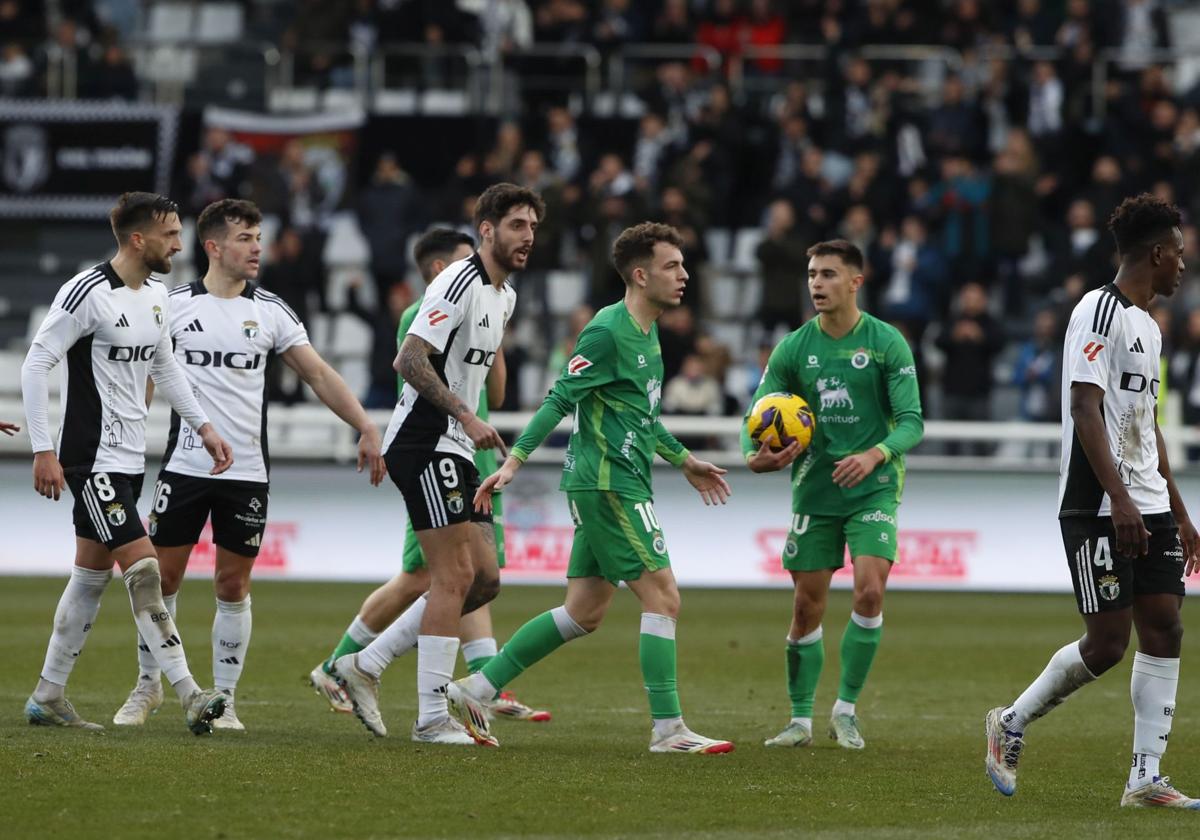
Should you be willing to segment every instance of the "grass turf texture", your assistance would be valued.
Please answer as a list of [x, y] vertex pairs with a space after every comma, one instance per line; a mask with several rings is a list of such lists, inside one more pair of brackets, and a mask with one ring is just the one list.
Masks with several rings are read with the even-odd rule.
[[[555, 714], [551, 724], [497, 721], [501, 750], [416, 745], [407, 738], [415, 713], [414, 656], [399, 659], [385, 677], [382, 707], [390, 738], [374, 740], [354, 717], [332, 713], [301, 679], [333, 646], [369, 587], [356, 585], [255, 583], [254, 633], [237, 709], [249, 731], [196, 738], [187, 732], [173, 693], [145, 729], [86, 733], [27, 726], [20, 712], [41, 664], [61, 580], [7, 578], [0, 583], [2, 690], [0, 694], [0, 807], [4, 837], [120, 837], [156, 833], [190, 838], [471, 836], [608, 837], [894, 837], [898, 838], [1195, 836], [1197, 814], [1121, 810], [1117, 807], [1130, 755], [1131, 721], [1127, 661], [1032, 728], [1016, 797], [1008, 801], [993, 791], [983, 772], [983, 714], [1028, 684], [1055, 649], [1081, 631], [1070, 596], [890, 593], [883, 646], [859, 706], [867, 747], [861, 754], [840, 750], [823, 736], [837, 680], [838, 639], [850, 608], [845, 592], [832, 595], [826, 627], [827, 660], [816, 709], [817, 746], [769, 751], [760, 744], [784, 726], [789, 716], [783, 674], [788, 592], [686, 590], [679, 636], [680, 687], [686, 719], [699, 733], [736, 740], [738, 751], [725, 757], [649, 755], [649, 721], [637, 663], [637, 607], [633, 597], [621, 592], [602, 630], [560, 650], [513, 685], [518, 696]], [[68, 693], [84, 717], [108, 724], [135, 679], [134, 633], [124, 589], [112, 583]], [[1200, 746], [1195, 727], [1200, 669], [1184, 664], [1173, 742], [1163, 766], [1188, 794], [1200, 792]], [[180, 598], [181, 627], [190, 662], [208, 685], [212, 593], [204, 582], [188, 582]], [[525, 618], [560, 603], [561, 589], [511, 587], [494, 606], [501, 641]]]

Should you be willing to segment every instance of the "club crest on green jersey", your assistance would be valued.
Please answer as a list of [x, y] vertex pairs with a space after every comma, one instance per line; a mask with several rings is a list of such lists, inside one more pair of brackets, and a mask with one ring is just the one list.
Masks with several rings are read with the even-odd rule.
[[854, 403], [845, 384], [839, 377], [817, 378], [816, 386], [820, 394], [821, 410], [832, 408], [854, 408]]
[[652, 413], [661, 400], [662, 384], [660, 380], [656, 377], [652, 377], [646, 383], [646, 389], [650, 407]]
[[859, 348], [852, 356], [850, 361], [853, 368], [860, 370], [866, 368], [869, 363], [870, 359], [869, 355], [864, 348]]

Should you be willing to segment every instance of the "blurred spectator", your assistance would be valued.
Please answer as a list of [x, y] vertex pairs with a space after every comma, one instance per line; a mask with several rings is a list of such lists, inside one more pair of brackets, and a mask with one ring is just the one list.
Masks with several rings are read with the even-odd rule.
[[664, 381], [669, 381], [675, 377], [681, 369], [684, 357], [697, 351], [697, 340], [699, 336], [692, 306], [685, 303], [663, 313], [659, 320], [659, 338], [662, 351], [664, 368]]
[[691, 18], [688, 0], [663, 0], [660, 10], [651, 27], [651, 41], [667, 44], [689, 44], [695, 41], [694, 27]]
[[604, 54], [609, 54], [625, 43], [645, 41], [646, 37], [644, 14], [647, 10], [631, 0], [601, 0], [593, 22], [593, 42]]
[[294, 17], [280, 38], [283, 48], [295, 54], [295, 76], [297, 85], [324, 88], [338, 81], [334, 71], [349, 65], [350, 4], [342, 2], [326, 2], [322, 0], [296, 0]]
[[46, 34], [46, 18], [43, 3], [30, 0], [0, 0], [0, 29], [5, 40], [19, 43], [28, 48], [42, 40]]
[[931, 187], [927, 194], [917, 204], [940, 229], [941, 249], [956, 279], [977, 277], [989, 254], [990, 238], [988, 207], [991, 185], [989, 180], [978, 173], [969, 158], [962, 156], [953, 156], [943, 159], [941, 167], [942, 179]]
[[81, 92], [86, 97], [96, 99], [121, 99], [135, 102], [138, 96], [138, 84], [131, 64], [123, 48], [115, 42], [110, 42], [103, 47], [101, 60], [90, 67], [86, 76], [81, 79]]
[[881, 290], [878, 310], [882, 319], [903, 324], [912, 344], [919, 346], [928, 325], [936, 319], [942, 310], [949, 283], [947, 267], [941, 254], [929, 241], [925, 223], [919, 216], [911, 215], [904, 218], [899, 235], [891, 234], [882, 238], [874, 271], [880, 282]]
[[815, 238], [811, 232], [798, 224], [793, 206], [784, 198], [773, 202], [767, 209], [764, 238], [757, 247], [755, 254], [759, 264], [763, 287], [758, 319], [770, 333], [781, 325], [788, 331], [798, 328], [805, 318], [808, 298], [807, 291], [807, 249]]
[[650, 111], [641, 118], [638, 136], [635, 143], [632, 161], [632, 171], [637, 188], [643, 193], [652, 193], [657, 191], [662, 163], [673, 140], [673, 136], [668, 130], [662, 115]]
[[369, 245], [371, 254], [370, 268], [377, 291], [376, 300], [382, 301], [388, 298], [389, 291], [395, 284], [405, 284], [409, 261], [407, 244], [411, 235], [420, 231], [428, 220], [424, 218], [424, 202], [421, 193], [408, 174], [399, 165], [393, 153], [384, 153], [378, 160], [371, 182], [359, 196], [357, 216], [360, 228]]
[[1013, 370], [1013, 383], [1020, 391], [1019, 415], [1021, 419], [1033, 422], [1060, 422], [1061, 416], [1062, 336], [1057, 316], [1053, 309], [1041, 309], [1034, 318], [1032, 336], [1021, 345]]
[[1098, 288], [1111, 280], [1114, 273], [1112, 258], [1115, 248], [1108, 237], [1101, 232], [1091, 203], [1084, 199], [1077, 199], [1071, 203], [1068, 213], [1066, 231], [1053, 246], [1051, 282], [1061, 282], [1066, 278], [1076, 275], [1080, 276], [1084, 292]]
[[595, 314], [595, 309], [585, 304], [581, 304], [573, 309], [567, 317], [566, 322], [566, 333], [563, 337], [554, 347], [547, 359], [545, 390], [549, 389], [561, 374], [567, 362], [574, 354], [576, 343], [579, 335]]
[[[324, 270], [321, 261], [306, 258], [304, 242], [296, 229], [284, 227], [279, 231], [271, 247], [271, 260], [263, 268], [261, 274], [262, 287], [279, 295], [296, 313], [302, 322], [312, 328], [310, 314], [312, 310], [310, 301], [315, 301], [319, 310], [326, 311]], [[291, 404], [304, 399], [303, 383], [296, 378], [282, 376], [284, 365], [275, 365], [268, 387], [271, 400]]]
[[[703, 359], [698, 354], [689, 354], [683, 360], [680, 372], [674, 377], [667, 380], [662, 399], [662, 413], [667, 414], [677, 414], [699, 416], [718, 416], [723, 413], [724, 396], [720, 382], [708, 373]], [[690, 449], [700, 449], [711, 448], [710, 441], [706, 436], [680, 436], [681, 442]]]
[[586, 43], [589, 39], [589, 16], [587, 6], [579, 0], [541, 0], [534, 13], [535, 27], [535, 40], [539, 42], [572, 43]]
[[0, 47], [0, 96], [9, 97], [26, 97], [33, 95], [34, 64], [22, 44], [16, 41], [11, 41]]
[[698, 213], [691, 209], [682, 189], [670, 185], [662, 191], [659, 204], [659, 221], [673, 226], [679, 233], [683, 241], [681, 250], [684, 260], [684, 265], [689, 274], [687, 282], [687, 292], [692, 301], [703, 300], [704, 293], [700, 273], [708, 258], [703, 222]]
[[1047, 46], [1055, 43], [1056, 25], [1055, 17], [1043, 9], [1040, 0], [1017, 0], [1015, 12], [1007, 27], [1009, 41], [1021, 51], [1027, 51], [1036, 46]]
[[574, 181], [581, 173], [582, 158], [579, 139], [574, 118], [566, 107], [557, 106], [549, 109], [546, 116], [547, 136], [546, 158], [552, 171], [565, 183]]
[[415, 298], [412, 290], [407, 283], [395, 283], [388, 288], [383, 300], [385, 304], [368, 310], [360, 300], [360, 290], [364, 282], [361, 277], [355, 277], [347, 287], [347, 311], [363, 320], [372, 330], [372, 347], [370, 361], [370, 382], [363, 402], [364, 408], [393, 408], [397, 399], [397, 375], [393, 368], [393, 362], [397, 354], [397, 331], [402, 314]]
[[[1181, 403], [1181, 418], [1186, 427], [1195, 428], [1200, 424], [1200, 310], [1193, 309], [1188, 314], [1180, 346], [1172, 355], [1168, 369], [1170, 390]], [[1200, 459], [1200, 447], [1191, 445], [1188, 449], [1188, 460], [1193, 463]]]
[[[993, 388], [993, 366], [1004, 345], [1004, 336], [999, 326], [988, 312], [989, 301], [983, 285], [969, 281], [960, 290], [954, 310], [935, 343], [945, 355], [943, 374], [942, 414], [947, 420], [991, 420], [991, 396]], [[991, 447], [980, 441], [971, 445], [972, 455], [986, 455]], [[956, 442], [948, 446], [948, 454], [958, 454], [960, 447]]]
[[995, 156], [994, 161], [990, 205], [991, 250], [995, 265], [997, 285], [1004, 293], [1005, 311], [1014, 315], [1020, 313], [1024, 298], [1018, 264], [1028, 251], [1030, 240], [1037, 228], [1038, 216], [1033, 210], [1037, 205], [1036, 181], [1032, 172], [1022, 166], [1016, 152], [1011, 149], [1005, 149]]
[[940, 104], [933, 108], [929, 116], [929, 126], [925, 136], [926, 149], [933, 156], [939, 158], [949, 155], [956, 155], [974, 158], [980, 154], [984, 145], [984, 123], [983, 114], [977, 105], [967, 101], [962, 79], [956, 75], [951, 75], [944, 81]]
[[251, 194], [250, 168], [254, 160], [254, 153], [249, 147], [234, 140], [228, 130], [214, 125], [205, 129], [201, 148], [197, 155], [203, 159], [203, 163], [197, 165], [197, 171], [201, 171], [219, 198], [249, 198]]
[[[785, 18], [779, 12], [775, 0], [750, 0], [748, 14], [745, 21], [742, 36], [744, 45], [753, 48], [769, 48], [781, 46], [785, 41], [787, 33], [787, 24]], [[783, 70], [783, 60], [770, 55], [752, 57], [746, 64], [746, 70], [753, 74], [777, 75]]]

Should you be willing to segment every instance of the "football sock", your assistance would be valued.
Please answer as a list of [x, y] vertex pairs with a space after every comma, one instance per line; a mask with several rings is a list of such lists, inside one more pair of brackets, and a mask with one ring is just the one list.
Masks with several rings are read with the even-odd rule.
[[815, 693], [824, 662], [823, 628], [819, 625], [815, 630], [796, 640], [788, 639], [786, 651], [786, 669], [788, 693], [791, 703], [793, 722], [807, 722], [810, 727]]
[[883, 619], [883, 615], [868, 618], [852, 612], [841, 642], [841, 676], [837, 698], [851, 704], [856, 703], [870, 670], [881, 640]]
[[682, 716], [676, 716], [667, 718], [656, 718], [652, 720], [653, 731], [655, 738], [661, 738], [670, 733], [683, 724]]
[[73, 566], [71, 576], [57, 605], [52, 632], [47, 649], [38, 687], [33, 694], [36, 701], [47, 701], [61, 697], [71, 672], [97, 616], [104, 590], [112, 576], [111, 570], [99, 571]]
[[1179, 658], [1158, 658], [1136, 651], [1131, 676], [1131, 695], [1135, 716], [1133, 743], [1133, 758], [1128, 785], [1132, 789], [1150, 783], [1159, 773], [1159, 762], [1165, 750], [1173, 721], [1180, 662]]
[[1080, 653], [1078, 641], [1073, 641], [1056, 652], [1043, 671], [1015, 701], [1000, 714], [1005, 729], [1011, 732], [1023, 732], [1029, 723], [1043, 716], [1060, 704], [1073, 692], [1096, 678], [1087, 668]]
[[142, 638], [146, 640], [161, 669], [182, 701], [199, 688], [191, 676], [182, 642], [174, 623], [163, 602], [158, 562], [156, 558], [147, 557], [131, 565], [124, 573], [123, 577], [128, 591], [135, 622]]
[[482, 669], [497, 653], [497, 644], [495, 638], [487, 637], [461, 643], [461, 653], [469, 673], [473, 674]]
[[478, 672], [498, 691], [529, 667], [551, 653], [566, 642], [587, 634], [586, 630], [572, 619], [563, 605], [541, 614], [527, 622], [517, 630], [494, 658]]
[[327, 673], [333, 661], [344, 655], [360, 652], [377, 638], [379, 634], [369, 628], [360, 616], [356, 616], [325, 663]]
[[242, 601], [230, 602], [217, 599], [216, 604], [217, 608], [212, 628], [213, 672], [215, 687], [232, 695], [243, 670], [252, 627], [251, 598], [248, 594]]
[[677, 691], [676, 666], [676, 620], [667, 616], [644, 612], [641, 616], [639, 647], [639, 661], [653, 719], [677, 719], [682, 715]]
[[418, 664], [417, 669], [418, 713], [417, 726], [423, 727], [449, 716], [444, 686], [451, 681], [459, 644], [459, 638], [428, 635], [421, 635], [418, 639]]
[[[378, 678], [395, 658], [404, 654], [411, 650], [417, 645], [420, 634], [420, 627], [427, 602], [426, 597], [421, 597], [369, 644], [360, 650], [357, 659], [359, 670]], [[453, 671], [453, 658], [448, 670]]]
[[[161, 678], [161, 670], [150, 649], [139, 632], [137, 636], [138, 659], [139, 665], [139, 680], [155, 681]], [[177, 614], [177, 608], [178, 592], [171, 595], [163, 595], [163, 602], [174, 621]]]

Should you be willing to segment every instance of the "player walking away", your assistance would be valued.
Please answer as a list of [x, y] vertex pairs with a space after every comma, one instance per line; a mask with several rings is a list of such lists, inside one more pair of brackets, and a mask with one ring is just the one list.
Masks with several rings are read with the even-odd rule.
[[459, 644], [459, 618], [491, 601], [500, 590], [492, 514], [475, 511], [470, 503], [480, 479], [472, 459], [476, 450], [504, 447], [497, 431], [476, 414], [489, 368], [493, 365], [517, 297], [506, 277], [525, 266], [545, 207], [537, 193], [505, 182], [487, 189], [477, 201], [474, 218], [482, 245], [470, 258], [450, 263], [431, 283], [397, 356], [396, 366], [405, 383], [385, 437], [384, 450], [389, 474], [400, 490], [430, 573], [430, 590], [363, 651], [338, 657], [332, 671], [347, 693], [360, 720], [379, 737], [387, 734], [378, 709], [379, 676], [392, 658], [418, 642], [418, 716], [415, 727], [423, 740], [451, 740], [462, 735], [448, 714], [444, 687], [451, 679]]
[[[34, 490], [57, 501], [66, 484], [75, 498], [76, 556], [71, 578], [55, 612], [54, 626], [39, 683], [24, 707], [29, 723], [103, 729], [79, 716], [65, 696], [65, 686], [94, 621], [114, 563], [122, 570], [136, 624], [151, 655], [179, 696], [190, 730], [197, 734], [211, 732], [211, 722], [223, 714], [226, 697], [215, 689], [201, 690], [190, 674], [179, 633], [163, 602], [158, 559], [135, 507], [144, 478], [147, 376], [152, 377], [173, 407], [196, 432], [197, 446], [209, 453], [208, 471], [214, 475], [227, 471], [234, 459], [230, 447], [215, 431], [170, 349], [168, 291], [150, 272], [169, 273], [172, 256], [181, 249], [178, 208], [169, 198], [135, 191], [121, 196], [109, 216], [119, 247], [115, 257], [73, 277], [59, 291], [32, 344], [22, 369], [22, 392], [34, 456]], [[63, 358], [62, 423], [56, 452], [48, 431], [48, 374]]]
[[755, 449], [743, 425], [742, 448], [752, 472], [768, 472], [792, 465], [792, 522], [781, 560], [794, 582], [794, 606], [786, 653], [787, 686], [793, 715], [785, 730], [765, 742], [766, 746], [805, 746], [812, 742], [813, 700], [824, 662], [823, 622], [832, 575], [843, 566], [848, 543], [854, 571], [853, 609], [841, 641], [841, 677], [828, 733], [845, 749], [865, 748], [855, 708], [880, 643], [883, 623], [882, 604], [887, 578], [896, 557], [897, 515], [905, 477], [904, 454], [923, 437], [923, 421], [912, 353], [902, 335], [893, 327], [858, 309], [856, 294], [864, 281], [862, 253], [844, 239], [818, 243], [808, 250], [808, 286], [817, 315], [781, 341], [773, 351], [751, 404], [769, 392], [789, 392], [804, 397], [818, 417], [812, 442], [800, 457], [797, 442], [776, 453], [767, 448]]
[[[345, 692], [331, 674], [333, 662], [344, 655], [361, 651], [429, 589], [429, 572], [410, 520], [406, 525], [401, 573], [371, 593], [327, 660], [312, 671], [309, 681], [336, 711], [352, 712], [352, 705]], [[461, 231], [436, 227], [424, 234], [414, 245], [414, 258], [426, 286], [451, 263], [469, 258], [474, 252], [473, 240]], [[474, 673], [497, 653], [488, 604], [461, 618], [459, 628], [462, 655], [470, 673]], [[506, 370], [502, 351], [497, 351], [495, 360], [487, 375], [485, 392], [481, 394], [477, 415], [486, 422], [488, 408], [498, 406], [504, 397]], [[438, 743], [475, 744], [462, 727], [436, 727], [431, 732], [414, 727], [413, 740]], [[537, 721], [549, 720], [549, 712], [531, 709], [509, 695], [492, 707], [493, 712], [519, 719]], [[481, 475], [490, 475], [498, 466], [493, 450], [475, 450], [474, 464]], [[498, 567], [504, 569], [504, 534], [500, 508], [498, 504], [493, 512]], [[398, 327], [397, 342], [399, 346], [420, 309], [423, 297], [404, 310]], [[386, 665], [385, 661], [374, 666], [381, 672]], [[403, 390], [403, 381], [400, 377], [398, 389]]]
[[1200, 800], [1182, 795], [1159, 771], [1174, 716], [1182, 634], [1181, 610], [1185, 578], [1200, 566], [1198, 537], [1173, 478], [1156, 417], [1161, 333], [1148, 308], [1155, 295], [1172, 296], [1184, 271], [1180, 210], [1148, 194], [1125, 199], [1108, 221], [1121, 259], [1115, 281], [1084, 296], [1072, 311], [1064, 345], [1062, 458], [1059, 491], [1059, 517], [1068, 566], [1086, 634], [1055, 652], [1042, 674], [1009, 706], [994, 708], [986, 716], [988, 776], [1003, 795], [1013, 795], [1025, 728], [1123, 659], [1132, 627], [1137, 629], [1138, 645], [1132, 668], [1131, 695], [1134, 710], [1133, 761], [1120, 805], [1200, 809]]
[[656, 320], [665, 310], [680, 304], [688, 277], [681, 253], [682, 239], [674, 228], [663, 224], [645, 223], [624, 230], [613, 245], [613, 264], [626, 282], [626, 298], [600, 310], [579, 335], [574, 354], [500, 469], [484, 481], [474, 499], [477, 508], [490, 511], [492, 494], [509, 484], [525, 460], [569, 412], [575, 419], [559, 488], [566, 491], [575, 528], [565, 603], [525, 623], [482, 670], [447, 687], [451, 711], [478, 737], [489, 738], [485, 708], [495, 695], [525, 670], [567, 642], [591, 632], [599, 626], [622, 580], [642, 602], [639, 656], [653, 721], [651, 752], [720, 753], [732, 751], [733, 743], [695, 735], [683, 722], [676, 686], [676, 622], [680, 600], [663, 533], [652, 506], [651, 465], [656, 453], [681, 470], [706, 503], [724, 503], [730, 491], [720, 468], [695, 458], [665, 428], [659, 419], [663, 369]]
[[[215, 576], [216, 610], [212, 632], [214, 682], [225, 697], [225, 712], [213, 728], [245, 731], [234, 704], [236, 687], [245, 663], [251, 632], [250, 574], [266, 528], [269, 494], [269, 463], [266, 418], [267, 365], [277, 355], [339, 416], [359, 432], [358, 469], [371, 464], [371, 482], [377, 485], [384, 477], [379, 433], [343, 380], [310, 345], [305, 327], [286, 302], [252, 283], [259, 271], [261, 213], [252, 202], [228, 199], [209, 204], [198, 217], [197, 232], [210, 262], [205, 278], [170, 291], [169, 332], [176, 358], [205, 411], [218, 419], [239, 456], [236, 466], [218, 476], [209, 475], [194, 428], [176, 412], [172, 414], [169, 440], [153, 498], [149, 533], [160, 558], [164, 604], [174, 618], [179, 588], [192, 550], [210, 516], [216, 552]], [[112, 721], [117, 725], [141, 726], [163, 701], [160, 671], [143, 636], [138, 636], [138, 682]]]

